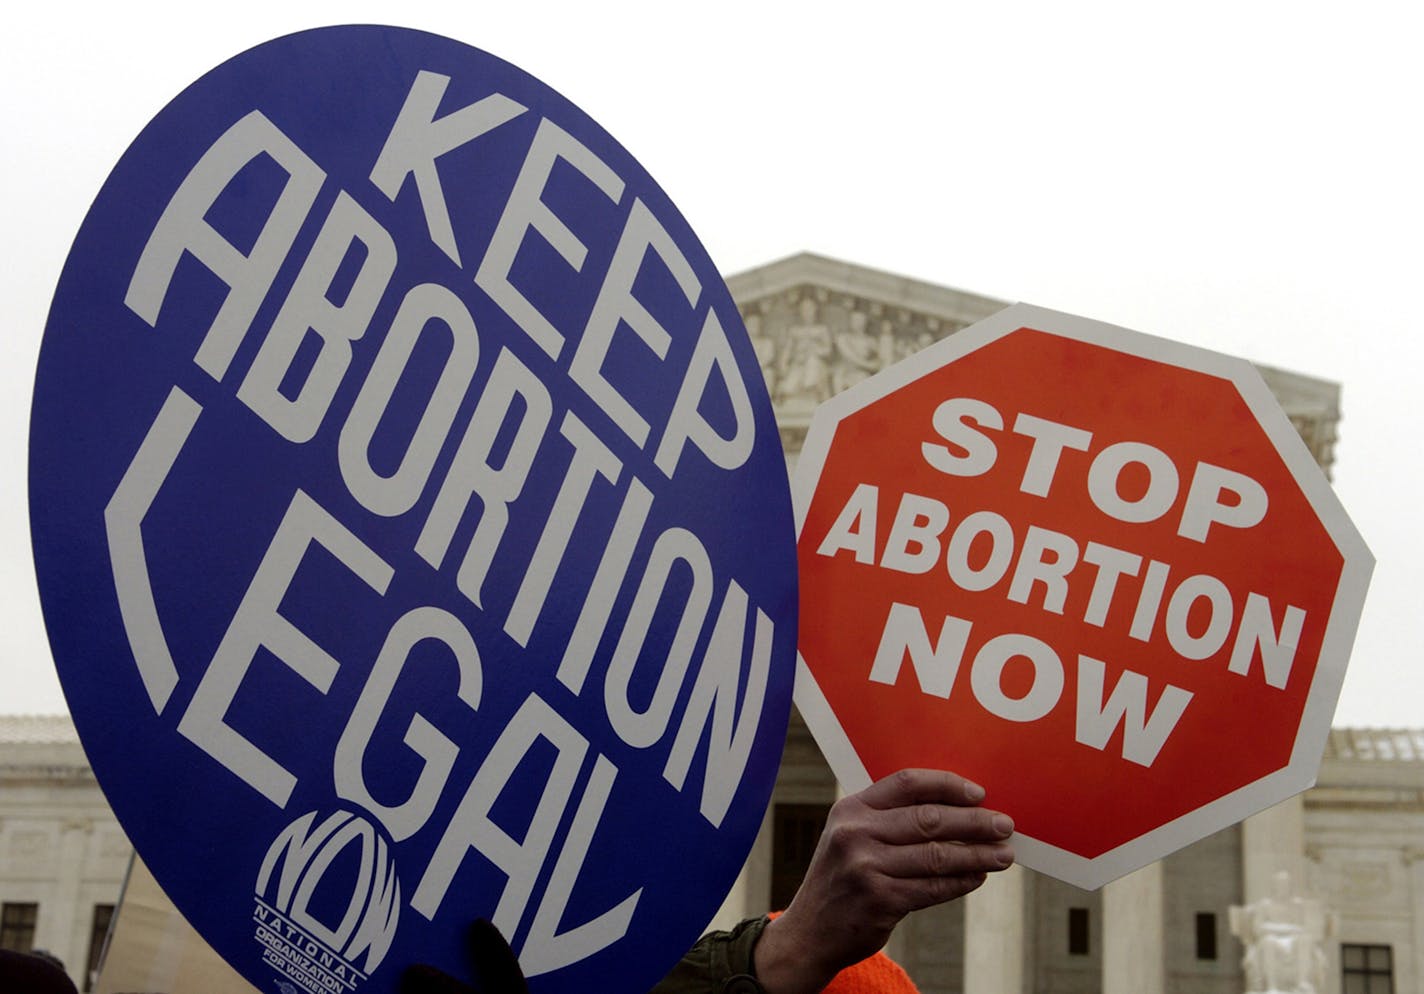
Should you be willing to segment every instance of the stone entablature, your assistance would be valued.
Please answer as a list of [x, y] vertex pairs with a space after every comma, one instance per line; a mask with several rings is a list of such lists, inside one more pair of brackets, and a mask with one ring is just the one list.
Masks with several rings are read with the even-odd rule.
[[78, 746], [78, 739], [72, 721], [68, 716], [23, 714], [19, 715], [0, 715], [0, 748], [12, 745], [23, 745], [28, 747], [47, 745]]
[[[1385, 808], [1424, 816], [1424, 729], [1383, 729], [1335, 728], [1329, 735], [1316, 786], [1306, 794], [1307, 805], [1317, 808], [1336, 807]], [[1424, 839], [1424, 819], [1417, 824]]]
[[1424, 783], [1424, 729], [1380, 729], [1334, 728], [1329, 735], [1324, 756], [1327, 762], [1394, 762], [1419, 764], [1418, 773]]
[[45, 715], [0, 716], [0, 785], [15, 787], [27, 785], [95, 785], [96, 781], [81, 747], [72, 722], [67, 716]]

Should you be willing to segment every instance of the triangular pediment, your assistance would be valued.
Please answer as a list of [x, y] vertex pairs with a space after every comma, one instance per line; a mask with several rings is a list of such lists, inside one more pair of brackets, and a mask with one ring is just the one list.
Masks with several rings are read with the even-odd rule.
[[[1008, 302], [810, 253], [802, 253], [727, 277], [727, 284], [742, 315], [763, 370], [789, 457], [799, 452], [812, 411], [820, 402], [940, 339], [1001, 310]], [[1339, 384], [1269, 367], [1257, 367], [1320, 465], [1330, 472], [1339, 414]]]
[[728, 284], [756, 349], [788, 448], [797, 449], [813, 409], [822, 401], [937, 340], [1005, 307], [1003, 302], [808, 253], [803, 253], [729, 277]]

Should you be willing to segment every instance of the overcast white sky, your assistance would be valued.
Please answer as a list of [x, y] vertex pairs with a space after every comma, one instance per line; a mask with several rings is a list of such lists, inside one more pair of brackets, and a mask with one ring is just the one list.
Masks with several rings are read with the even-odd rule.
[[49, 299], [72, 237], [102, 181], [130, 140], [171, 97], [213, 65], [271, 37], [324, 24], [374, 21], [437, 31], [504, 57], [564, 92], [631, 150], [673, 198], [727, 274], [805, 249], [983, 294], [1058, 308], [1344, 383], [1344, 412], [1335, 478], [1338, 493], [1379, 560], [1335, 724], [1424, 727], [1420, 640], [1410, 626], [1424, 614], [1424, 527], [1420, 514], [1420, 332], [1413, 320], [1424, 229], [1424, 154], [1420, 150], [1421, 32], [1406, 3], [1217, 2], [865, 3], [514, 3], [246, 2], [203, 7], [136, 0], [120, 5], [25, 4], [7, 16], [0, 96], [6, 130], [0, 171], [0, 296], [6, 312], [0, 391], [0, 713], [64, 710], [43, 633], [31, 562], [24, 482], [30, 388]]

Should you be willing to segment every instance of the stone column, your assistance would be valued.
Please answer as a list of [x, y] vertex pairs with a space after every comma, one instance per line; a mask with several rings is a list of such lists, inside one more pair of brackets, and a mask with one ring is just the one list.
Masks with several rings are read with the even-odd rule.
[[1409, 962], [1413, 972], [1413, 977], [1406, 976], [1400, 968], [1396, 967], [1396, 990], [1419, 990], [1424, 981], [1424, 848], [1408, 848], [1403, 855], [1409, 872], [1412, 916], [1414, 927], [1412, 934], [1412, 955]]
[[991, 874], [985, 884], [966, 898], [965, 919], [965, 994], [1025, 994], [1027, 947], [1027, 871], [1016, 865], [1003, 872]]
[[85, 871], [87, 845], [94, 826], [89, 819], [70, 819], [62, 823], [57, 858], [55, 862], [56, 874], [49, 902], [41, 905], [34, 944], [36, 948], [46, 949], [61, 959], [72, 978], [83, 978], [88, 950], [83, 947], [82, 937], [87, 937], [89, 916], [78, 904]]
[[1272, 896], [1274, 889], [1273, 879], [1278, 871], [1289, 873], [1294, 893], [1302, 894], [1306, 891], [1303, 795], [1297, 795], [1245, 820], [1242, 827], [1244, 905]]
[[1160, 860], [1108, 884], [1103, 893], [1102, 994], [1165, 994], [1165, 939], [1163, 867]]

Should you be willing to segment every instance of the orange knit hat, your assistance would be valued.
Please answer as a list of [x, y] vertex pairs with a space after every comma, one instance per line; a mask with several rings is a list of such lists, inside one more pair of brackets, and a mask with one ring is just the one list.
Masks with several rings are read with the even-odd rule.
[[[879, 951], [870, 957], [842, 970], [824, 989], [823, 994], [919, 994], [919, 990], [906, 972], [883, 952]], [[774, 912], [769, 917], [776, 918], [781, 912]]]

